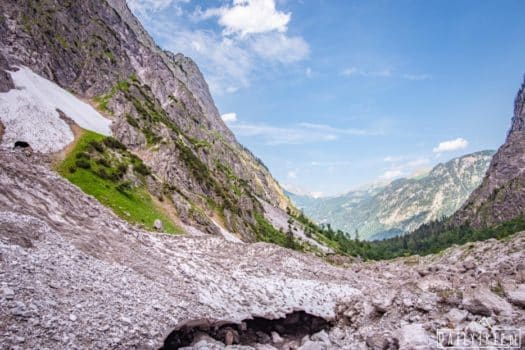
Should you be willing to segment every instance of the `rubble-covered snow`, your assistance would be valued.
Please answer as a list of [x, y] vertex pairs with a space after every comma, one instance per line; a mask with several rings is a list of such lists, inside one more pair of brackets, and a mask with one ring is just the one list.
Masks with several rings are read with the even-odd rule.
[[[397, 349], [428, 342], [430, 350], [436, 348], [436, 331], [445, 326], [458, 331], [468, 330], [472, 322], [490, 321], [495, 327], [516, 329], [525, 327], [525, 263], [525, 232], [503, 241], [492, 240], [451, 248], [436, 256], [402, 258], [392, 261], [355, 263], [345, 269], [332, 266], [315, 257], [264, 243], [244, 244], [229, 242], [220, 237], [176, 236], [145, 232], [122, 221], [99, 203], [50, 170], [40, 154], [27, 158], [22, 152], [0, 151], [0, 347], [24, 349], [68, 349], [79, 348], [102, 349], [159, 349], [166, 337], [183, 324], [201, 322], [238, 324], [254, 317], [278, 319], [297, 311], [335, 321], [327, 333], [311, 334], [293, 345], [270, 343], [281, 336], [260, 335], [269, 340], [261, 346], [250, 343], [242, 349]], [[238, 345], [226, 347], [222, 339], [212, 339], [191, 348], [240, 349]]]
[[2, 142], [5, 147], [12, 147], [15, 141], [27, 141], [33, 149], [44, 153], [55, 152], [63, 148], [73, 140], [74, 136], [68, 124], [60, 118], [57, 109], [61, 110], [65, 115], [75, 121], [81, 127], [105, 135], [111, 135], [110, 125], [111, 121], [104, 117], [91, 106], [52, 82], [36, 74], [26, 67], [21, 67], [16, 71], [10, 73], [16, 88], [4, 93], [0, 93], [0, 119], [6, 128]]

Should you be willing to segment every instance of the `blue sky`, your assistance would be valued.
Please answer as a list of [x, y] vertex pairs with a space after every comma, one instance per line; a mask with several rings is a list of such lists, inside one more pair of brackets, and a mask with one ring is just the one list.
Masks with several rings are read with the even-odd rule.
[[488, 1], [458, 0], [387, 0], [367, 1], [331, 0], [128, 0], [128, 4], [160, 46], [174, 52], [181, 52], [195, 60], [205, 75], [219, 110], [240, 141], [264, 161], [281, 184], [296, 191], [321, 195], [341, 193], [364, 184], [408, 175], [459, 155], [486, 149], [496, 149], [504, 140], [512, 115], [514, 98], [525, 71], [525, 27], [523, 23], [525, 1], [499, 0]]

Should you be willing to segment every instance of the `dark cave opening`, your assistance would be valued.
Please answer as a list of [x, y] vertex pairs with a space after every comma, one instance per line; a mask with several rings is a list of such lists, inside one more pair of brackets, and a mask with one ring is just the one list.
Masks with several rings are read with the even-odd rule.
[[323, 318], [312, 315], [302, 311], [297, 311], [286, 315], [285, 317], [277, 319], [271, 319], [260, 317], [255, 317], [252, 319], [247, 319], [238, 324], [221, 321], [197, 320], [183, 322], [183, 324], [170, 333], [159, 350], [171, 350], [193, 345], [203, 334], [227, 345], [237, 344], [241, 345], [266, 344], [272, 343], [272, 333], [277, 333], [283, 342], [290, 340], [300, 340], [305, 336], [329, 329], [333, 324]]

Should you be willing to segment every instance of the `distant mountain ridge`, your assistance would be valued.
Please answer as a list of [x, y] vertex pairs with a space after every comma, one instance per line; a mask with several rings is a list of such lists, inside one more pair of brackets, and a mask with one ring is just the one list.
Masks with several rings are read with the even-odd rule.
[[414, 178], [404, 178], [398, 179], [385, 186], [376, 186], [352, 191], [340, 196], [325, 198], [316, 198], [288, 193], [293, 202], [309, 216], [319, 223], [330, 223], [332, 228], [342, 230], [354, 236], [356, 229], [361, 239], [382, 239], [402, 234], [414, 230], [422, 224], [446, 216], [452, 215], [465, 201], [468, 197], [480, 184], [492, 158], [494, 151], [481, 151], [453, 159], [447, 162], [436, 165], [426, 176]]

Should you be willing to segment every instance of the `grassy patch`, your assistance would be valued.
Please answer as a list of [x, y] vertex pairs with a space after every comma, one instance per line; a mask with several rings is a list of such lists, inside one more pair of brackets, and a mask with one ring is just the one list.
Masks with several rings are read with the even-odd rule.
[[[171, 233], [181, 233], [182, 231], [169, 217], [164, 211], [155, 205], [151, 196], [144, 186], [134, 186], [128, 181], [122, 180], [123, 174], [130, 168], [139, 168], [141, 172], [146, 173], [146, 167], [137, 157], [122, 149], [122, 145], [109, 138], [86, 130], [74, 148], [57, 168], [59, 173], [86, 193], [92, 195], [103, 204], [111, 209], [121, 218], [131, 223], [142, 224], [148, 229], [153, 230], [154, 219], [161, 219], [164, 225], [164, 231]], [[111, 156], [113, 152], [119, 152], [119, 163], [117, 164]]]

